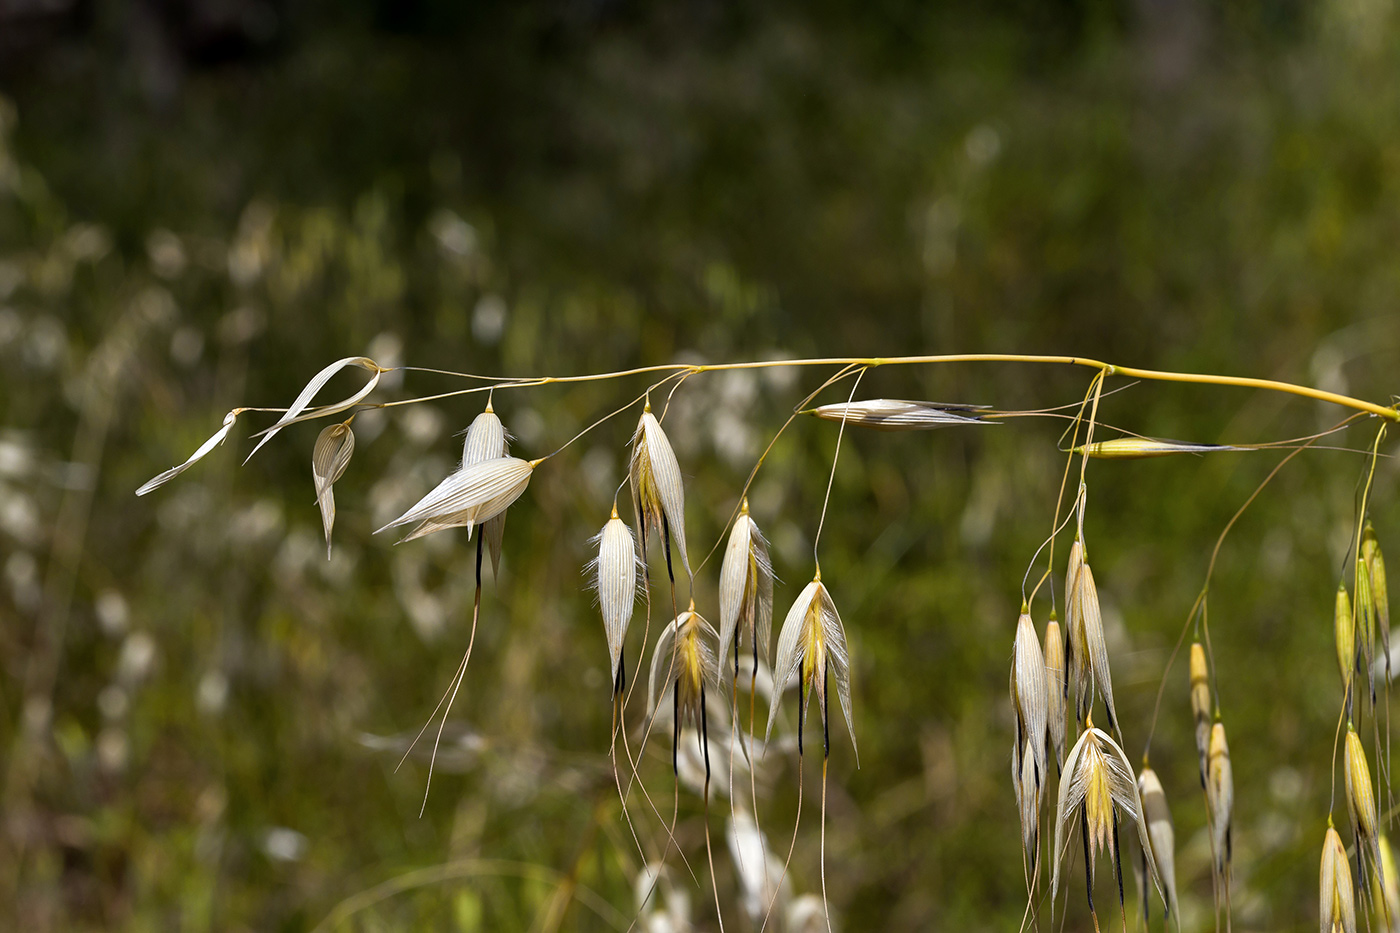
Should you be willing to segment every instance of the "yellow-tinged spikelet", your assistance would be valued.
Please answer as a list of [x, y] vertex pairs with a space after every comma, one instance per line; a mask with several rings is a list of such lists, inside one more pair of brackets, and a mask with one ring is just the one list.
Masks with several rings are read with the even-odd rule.
[[1344, 689], [1349, 697], [1359, 660], [1355, 633], [1355, 628], [1350, 599], [1344, 583], [1339, 583], [1334, 606], [1334, 629], [1338, 661]]
[[1046, 670], [1046, 678], [1048, 713], [1047, 717], [1048, 737], [1056, 758], [1057, 766], [1063, 766], [1066, 737], [1066, 701], [1068, 690], [1068, 683], [1063, 636], [1053, 611], [1045, 632], [1043, 654]]
[[1227, 445], [1203, 444], [1151, 438], [1123, 437], [1074, 447], [1072, 453], [1097, 459], [1133, 459], [1152, 458], [1184, 453], [1199, 454], [1212, 452], [1241, 450], [1246, 449]]
[[1097, 854], [1111, 848], [1116, 868], [1121, 879], [1121, 853], [1118, 848], [1119, 815], [1135, 824], [1146, 861], [1148, 874], [1159, 891], [1163, 891], [1160, 871], [1153, 850], [1131, 766], [1121, 748], [1108, 733], [1088, 725], [1067, 756], [1056, 805], [1052, 876], [1052, 898], [1058, 891], [1061, 864], [1065, 857], [1074, 820], [1078, 816], [1083, 835], [1089, 884], [1091, 911], [1094, 865]]
[[1358, 734], [1349, 722], [1345, 743], [1344, 762], [1348, 809], [1352, 822], [1360, 867], [1364, 872], [1368, 863], [1373, 865], [1379, 863], [1378, 820], [1377, 805], [1365, 751]]
[[1206, 788], [1206, 793], [1210, 819], [1215, 872], [1219, 888], [1228, 883], [1232, 853], [1232, 825], [1234, 796], [1233, 777], [1225, 729], [1222, 723], [1217, 721], [1211, 729], [1209, 743]]
[[856, 745], [852, 719], [849, 655], [843, 626], [832, 599], [818, 572], [814, 580], [803, 589], [790, 609], [781, 628], [773, 672], [774, 685], [767, 731], [769, 738], [776, 721], [783, 691], [794, 678], [798, 679], [800, 693], [798, 735], [800, 754], [802, 747], [802, 729], [808, 699], [812, 691], [816, 693], [823, 725], [823, 754], [829, 754], [829, 726], [828, 675], [835, 680], [838, 697], [850, 734], [854, 752]]
[[706, 688], [716, 683], [717, 669], [715, 647], [718, 637], [714, 629], [695, 611], [693, 601], [689, 608], [667, 625], [658, 638], [654, 651], [649, 680], [649, 708], [653, 716], [664, 706], [663, 701], [667, 691], [671, 691], [673, 727], [673, 769], [676, 769], [676, 750], [681, 730], [688, 723], [700, 732], [702, 749], [706, 762], [706, 778], [709, 772], [708, 733], [705, 705]]
[[1355, 564], [1355, 603], [1356, 637], [1358, 645], [1359, 663], [1364, 662], [1372, 702], [1374, 706], [1375, 698], [1375, 656], [1376, 610], [1371, 591], [1369, 571], [1363, 559], [1358, 557]]
[[[1174, 857], [1174, 830], [1168, 805], [1162, 785], [1154, 770], [1145, 766], [1139, 775], [1137, 784], [1147, 827], [1147, 833], [1151, 846], [1151, 854], [1155, 858], [1159, 873], [1163, 895], [1168, 916], [1177, 916], [1178, 905], [1175, 880]], [[1144, 889], [1142, 901], [1145, 916], [1149, 900]]]
[[355, 437], [348, 421], [326, 427], [320, 433], [313, 448], [312, 468], [317, 501], [323, 523], [323, 530], [327, 545], [327, 556], [329, 561], [331, 554], [331, 536], [335, 518], [335, 509], [333, 485], [343, 474], [349, 463], [355, 447]]
[[1190, 700], [1195, 730], [1195, 739], [1198, 752], [1200, 776], [1203, 789], [1206, 785], [1207, 766], [1211, 728], [1211, 694], [1207, 659], [1203, 645], [1198, 641], [1191, 644], [1189, 660], [1189, 680]]
[[683, 567], [689, 573], [684, 520], [684, 491], [678, 463], [670, 442], [647, 403], [633, 437], [633, 450], [629, 468], [629, 480], [636, 509], [643, 555], [646, 551], [647, 527], [654, 528], [661, 537], [667, 558], [668, 572], [674, 578], [671, 562], [671, 539], [675, 542]]
[[1400, 877], [1388, 839], [1383, 833], [1379, 839], [1379, 848], [1380, 858], [1378, 866], [1373, 867], [1371, 875], [1371, 889], [1373, 909], [1378, 929], [1388, 931], [1400, 930]]
[[723, 670], [731, 641], [735, 650], [734, 668], [736, 678], [739, 664], [738, 651], [741, 640], [747, 636], [752, 647], [756, 670], [761, 648], [763, 660], [767, 662], [771, 631], [773, 575], [767, 542], [749, 513], [748, 502], [745, 498], [726, 547], [720, 574], [720, 637], [718, 663]]
[[1388, 682], [1391, 669], [1389, 640], [1390, 636], [1390, 615], [1387, 583], [1384, 560], [1374, 528], [1368, 520], [1363, 533], [1361, 551], [1368, 573], [1371, 595], [1375, 608], [1377, 626], [1385, 659], [1385, 668]]
[[1329, 824], [1324, 843], [1320, 868], [1320, 933], [1356, 933], [1354, 890], [1350, 866], [1339, 833]]
[[1082, 723], [1088, 719], [1096, 692], [1102, 696], [1111, 730], [1118, 731], [1117, 718], [1113, 697], [1108, 655], [1096, 585], [1081, 541], [1076, 539], [1071, 547], [1066, 585], [1066, 611], [1070, 645], [1070, 662], [1075, 672], [1078, 720]]

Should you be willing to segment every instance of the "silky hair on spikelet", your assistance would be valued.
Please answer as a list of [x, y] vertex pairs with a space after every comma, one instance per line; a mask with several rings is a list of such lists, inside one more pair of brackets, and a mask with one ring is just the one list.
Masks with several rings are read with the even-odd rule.
[[719, 589], [720, 619], [718, 658], [719, 668], [723, 670], [731, 643], [735, 651], [735, 676], [737, 680], [739, 644], [746, 635], [752, 647], [754, 658], [768, 662], [771, 636], [773, 577], [768, 544], [749, 512], [748, 501], [745, 496], [726, 547], [721, 568]]
[[633, 450], [629, 466], [629, 481], [636, 510], [643, 555], [646, 549], [648, 527], [653, 527], [661, 537], [666, 554], [668, 571], [674, 579], [671, 563], [671, 542], [673, 538], [685, 571], [690, 574], [684, 519], [684, 492], [679, 465], [669, 440], [647, 403], [633, 437]]
[[714, 687], [717, 681], [717, 664], [715, 651], [718, 635], [710, 624], [696, 612], [693, 603], [663, 629], [654, 648], [649, 680], [648, 699], [649, 716], [656, 717], [667, 690], [672, 690], [673, 742], [673, 770], [679, 773], [677, 754], [680, 732], [687, 725], [694, 726], [701, 734], [702, 751], [705, 757], [707, 780], [709, 775], [708, 722], [705, 708], [707, 687]]
[[856, 744], [851, 706], [850, 667], [845, 631], [833, 601], [818, 572], [814, 580], [803, 589], [787, 613], [780, 634], [773, 672], [775, 688], [771, 703], [766, 739], [770, 739], [781, 703], [782, 691], [795, 677], [798, 681], [799, 697], [798, 747], [802, 750], [802, 728], [809, 695], [815, 689], [823, 724], [823, 754], [829, 754], [829, 728], [828, 675], [835, 679], [838, 697], [855, 752]]
[[596, 591], [610, 657], [610, 673], [614, 695], [620, 694], [625, 687], [624, 641], [634, 610], [641, 564], [632, 530], [619, 516], [615, 504], [610, 518], [603, 528], [589, 543], [598, 549], [597, 557], [590, 561], [585, 571]]

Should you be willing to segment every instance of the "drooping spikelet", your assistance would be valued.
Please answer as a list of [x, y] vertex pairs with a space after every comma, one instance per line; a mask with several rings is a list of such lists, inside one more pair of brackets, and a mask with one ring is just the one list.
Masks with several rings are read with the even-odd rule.
[[[487, 408], [473, 420], [466, 433], [459, 471], [476, 464], [507, 456], [509, 435], [488, 401]], [[469, 535], [476, 521], [474, 510], [469, 509], [437, 519], [424, 521], [403, 540], [408, 541], [439, 531], [456, 527], [467, 527]], [[493, 575], [498, 574], [505, 518], [505, 510], [482, 522], [483, 541], [489, 550], [492, 561]]]
[[1368, 571], [1371, 595], [1375, 608], [1377, 627], [1385, 660], [1386, 681], [1391, 680], [1390, 644], [1390, 614], [1388, 594], [1388, 586], [1383, 555], [1373, 527], [1368, 520], [1363, 533], [1361, 551], [1363, 559]]
[[1379, 839], [1380, 864], [1373, 868], [1371, 876], [1371, 890], [1373, 906], [1377, 929], [1392, 932], [1400, 928], [1400, 876], [1388, 838], [1383, 833]]
[[719, 593], [721, 622], [720, 626], [719, 665], [723, 670], [731, 641], [735, 650], [735, 677], [738, 670], [738, 651], [741, 640], [747, 636], [756, 662], [761, 652], [764, 662], [768, 660], [771, 631], [773, 575], [767, 542], [749, 514], [747, 497], [745, 498], [726, 547], [721, 569]]
[[1334, 606], [1334, 629], [1338, 662], [1345, 693], [1350, 703], [1354, 676], [1359, 664], [1358, 646], [1355, 635], [1355, 622], [1348, 593], [1344, 583], [1339, 583]]
[[1330, 823], [1325, 837], [1320, 868], [1320, 933], [1356, 933], [1355, 901], [1351, 870], [1341, 838]]
[[1015, 755], [1028, 746], [1032, 751], [1034, 787], [1038, 790], [1045, 780], [1048, 719], [1048, 692], [1045, 659], [1030, 616], [1024, 605], [1017, 622], [1010, 679], [1010, 694], [1016, 725]]
[[1066, 585], [1066, 611], [1070, 645], [1069, 660], [1075, 672], [1078, 722], [1084, 722], [1091, 711], [1096, 691], [1102, 695], [1111, 731], [1118, 731], [1117, 718], [1113, 697], [1108, 655], [1096, 585], [1081, 542], [1077, 538], [1071, 547]]
[[1228, 884], [1232, 851], [1232, 828], [1234, 793], [1233, 777], [1225, 729], [1222, 722], [1216, 721], [1211, 729], [1209, 745], [1206, 784], [1206, 794], [1209, 813], [1217, 890], [1225, 890]]
[[355, 437], [348, 421], [329, 426], [320, 432], [313, 448], [312, 468], [317, 500], [323, 522], [323, 530], [327, 545], [327, 556], [329, 560], [331, 551], [331, 536], [335, 518], [335, 509], [333, 485], [343, 474], [349, 463], [355, 447]]
[[1067, 756], [1056, 808], [1052, 876], [1052, 898], [1057, 893], [1061, 864], [1065, 857], [1073, 821], [1078, 816], [1083, 836], [1091, 912], [1095, 860], [1100, 852], [1111, 847], [1119, 883], [1120, 905], [1123, 899], [1119, 831], [1120, 816], [1135, 824], [1146, 860], [1148, 874], [1161, 893], [1162, 887], [1160, 871], [1154, 855], [1131, 766], [1121, 748], [1108, 733], [1088, 725]]
[[799, 686], [799, 717], [798, 730], [799, 754], [802, 748], [802, 732], [808, 700], [812, 692], [816, 692], [823, 726], [823, 754], [829, 754], [829, 725], [828, 680], [834, 677], [838, 696], [855, 751], [856, 744], [852, 717], [849, 657], [844, 628], [833, 601], [818, 572], [814, 580], [803, 589], [786, 615], [780, 634], [773, 672], [775, 688], [771, 701], [767, 735], [770, 739], [785, 686], [797, 677]]
[[1022, 834], [1023, 855], [1028, 866], [1037, 865], [1040, 803], [1042, 799], [1042, 787], [1036, 780], [1034, 769], [1034, 755], [1031, 743], [1027, 741], [1013, 750], [1012, 763], [1013, 784]]
[[1053, 610], [1045, 632], [1043, 654], [1046, 670], [1048, 736], [1055, 755], [1057, 766], [1063, 766], [1066, 738], [1066, 703], [1068, 691], [1068, 682], [1063, 637]]
[[238, 416], [244, 409], [236, 409], [227, 413], [220, 428], [199, 447], [186, 461], [162, 472], [145, 483], [136, 490], [136, 496], [143, 496], [167, 483], [199, 461], [215, 448], [224, 442], [235, 424]]
[[1349, 814], [1351, 818], [1361, 875], [1365, 878], [1367, 866], [1379, 864], [1380, 859], [1377, 803], [1364, 748], [1356, 730], [1348, 723], [1344, 754], [1345, 784]]
[[614, 694], [621, 693], [625, 686], [624, 640], [634, 610], [639, 562], [632, 530], [619, 516], [615, 505], [609, 520], [594, 540], [598, 546], [598, 555], [593, 567], [596, 573], [595, 581], [610, 657], [610, 671]]
[[[1152, 855], [1157, 864], [1167, 916], [1177, 916], [1178, 905], [1175, 880], [1174, 857], [1174, 830], [1164, 790], [1154, 770], [1145, 765], [1138, 777], [1137, 785], [1142, 803]], [[1142, 894], [1144, 917], [1146, 921], [1149, 898], [1144, 884]], [[1142, 871], [1146, 872], [1146, 855], [1144, 851]]]
[[[339, 360], [327, 366], [311, 379], [288, 408], [273, 426], [256, 433], [262, 438], [246, 458], [245, 463], [265, 444], [286, 426], [303, 421], [326, 416], [352, 408], [366, 397], [375, 389], [384, 370], [368, 357], [352, 357]], [[311, 402], [322, 387], [338, 372], [352, 366], [368, 370], [372, 375], [366, 384], [357, 392], [338, 402], [312, 409]]]
[[1189, 663], [1189, 680], [1190, 700], [1195, 730], [1195, 739], [1198, 752], [1201, 787], [1206, 788], [1208, 759], [1211, 730], [1211, 693], [1206, 653], [1202, 644], [1198, 641], [1191, 644]]
[[1355, 564], [1355, 603], [1356, 635], [1358, 647], [1359, 663], [1364, 663], [1370, 692], [1373, 707], [1376, 699], [1375, 682], [1375, 661], [1376, 609], [1371, 590], [1369, 571], [1363, 559], [1358, 557]]
[[706, 689], [714, 685], [717, 678], [717, 665], [715, 647], [719, 637], [711, 625], [696, 612], [692, 601], [689, 609], [683, 612], [663, 629], [654, 649], [649, 681], [649, 708], [654, 716], [667, 691], [671, 691], [673, 727], [673, 769], [678, 771], [676, 754], [681, 730], [688, 724], [700, 731], [702, 752], [705, 758], [707, 780], [709, 775], [708, 724], [705, 707]]
[[684, 493], [679, 465], [667, 436], [647, 403], [633, 438], [633, 449], [629, 470], [629, 480], [636, 509], [643, 554], [645, 558], [648, 526], [654, 528], [661, 537], [665, 549], [669, 574], [674, 578], [671, 562], [671, 540], [674, 539], [683, 567], [689, 573], [684, 520]]
[[539, 460], [531, 462], [511, 457], [500, 457], [467, 466], [453, 473], [402, 515], [379, 529], [377, 533], [393, 527], [416, 522], [435, 522], [450, 518], [467, 526], [469, 535], [473, 527], [499, 515], [523, 493]]
[[1072, 449], [1073, 453], [1097, 459], [1133, 459], [1152, 458], [1186, 453], [1197, 454], [1225, 451], [1236, 451], [1246, 449], [1227, 445], [1193, 443], [1161, 439], [1130, 437], [1124, 437], [1082, 445]]

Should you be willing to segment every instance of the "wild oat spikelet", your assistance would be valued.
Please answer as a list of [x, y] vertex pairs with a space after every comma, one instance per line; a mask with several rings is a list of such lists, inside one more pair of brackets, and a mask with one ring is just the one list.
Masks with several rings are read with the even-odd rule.
[[[473, 420], [466, 433], [459, 472], [470, 466], [490, 460], [507, 457], [509, 435], [488, 401], [487, 408]], [[437, 519], [424, 521], [402, 540], [408, 541], [450, 528], [467, 527], [469, 538], [472, 529], [477, 522], [475, 510], [469, 509]], [[494, 517], [481, 522], [483, 539], [491, 554], [493, 575], [498, 575], [505, 518], [504, 510]]]
[[226, 414], [222, 426], [195, 451], [186, 461], [159, 474], [138, 488], [135, 495], [143, 496], [165, 484], [191, 467], [215, 448], [223, 443], [232, 429], [238, 416], [244, 409], [236, 409]]
[[1376, 534], [1372, 525], [1368, 519], [1363, 534], [1361, 551], [1364, 563], [1367, 568], [1371, 594], [1376, 615], [1377, 626], [1385, 659], [1386, 682], [1391, 679], [1390, 644], [1390, 613], [1387, 581], [1384, 560]]
[[[1174, 830], [1164, 790], [1157, 775], [1150, 767], [1144, 766], [1138, 777], [1137, 785], [1147, 827], [1147, 833], [1151, 846], [1151, 854], [1157, 863], [1167, 916], [1178, 916], [1178, 904], [1175, 879], [1174, 858]], [[1144, 883], [1142, 894], [1144, 922], [1147, 918], [1148, 893]], [[1146, 854], [1144, 850], [1142, 872], [1146, 872]]]
[[1236, 451], [1246, 449], [1227, 445], [1193, 443], [1161, 439], [1129, 437], [1124, 437], [1082, 445], [1072, 449], [1072, 453], [1096, 459], [1135, 459], [1152, 458], [1186, 453], [1197, 454], [1225, 451]]
[[610, 657], [610, 671], [614, 695], [621, 693], [625, 687], [624, 640], [634, 609], [639, 568], [639, 559], [632, 530], [619, 516], [614, 504], [610, 519], [593, 541], [598, 544], [598, 555], [592, 566], [596, 573], [595, 581]]
[[719, 594], [721, 623], [718, 662], [723, 670], [731, 641], [735, 650], [735, 678], [738, 671], [740, 642], [746, 635], [752, 648], [754, 661], [758, 660], [761, 646], [763, 660], [767, 662], [771, 635], [773, 575], [767, 542], [749, 513], [748, 502], [745, 497], [727, 544], [721, 568]]
[[1320, 868], [1320, 933], [1356, 933], [1354, 889], [1350, 867], [1341, 838], [1329, 820], [1329, 824], [1324, 843]]
[[717, 664], [715, 650], [718, 635], [708, 622], [695, 612], [693, 600], [689, 608], [667, 625], [658, 638], [653, 654], [649, 683], [649, 707], [654, 715], [667, 690], [672, 690], [673, 744], [673, 768], [678, 774], [677, 751], [681, 729], [688, 724], [700, 731], [702, 752], [705, 758], [707, 781], [709, 776], [708, 725], [705, 704], [707, 686], [713, 686], [717, 679]]
[[1013, 785], [1022, 835], [1023, 857], [1027, 866], [1037, 866], [1040, 806], [1042, 798], [1042, 786], [1037, 780], [1034, 768], [1034, 751], [1031, 741], [1026, 742], [1013, 748], [1012, 763]]
[[1377, 805], [1364, 747], [1355, 729], [1348, 723], [1344, 757], [1345, 783], [1349, 814], [1351, 818], [1358, 855], [1358, 864], [1364, 877], [1368, 864], [1379, 864], [1378, 821]]
[[674, 580], [671, 562], [671, 538], [675, 541], [684, 568], [689, 573], [684, 520], [684, 492], [679, 465], [667, 436], [647, 403], [633, 438], [633, 451], [629, 468], [629, 480], [636, 509], [643, 556], [645, 560], [648, 524], [661, 536], [665, 548], [668, 570]]
[[[376, 387], [381, 376], [385, 372], [373, 360], [366, 357], [352, 357], [339, 360], [325, 367], [309, 381], [290, 406], [273, 426], [256, 433], [262, 438], [245, 459], [245, 463], [265, 444], [284, 428], [292, 424], [337, 413], [353, 407], [370, 394]], [[346, 398], [332, 404], [311, 409], [311, 402], [322, 387], [337, 373], [349, 367], [356, 367], [369, 371], [372, 375], [365, 385], [357, 392]]]
[[1202, 787], [1206, 788], [1208, 759], [1211, 730], [1211, 694], [1207, 659], [1203, 645], [1198, 641], [1191, 644], [1189, 659], [1189, 680], [1190, 700], [1195, 730], [1195, 739], [1198, 752], [1199, 770]]
[[855, 752], [856, 746], [852, 717], [849, 658], [844, 628], [831, 596], [822, 582], [819, 570], [814, 580], [803, 589], [788, 612], [781, 630], [773, 672], [775, 687], [771, 703], [766, 738], [771, 737], [785, 687], [796, 677], [799, 685], [799, 712], [798, 733], [799, 755], [802, 749], [802, 728], [810, 693], [816, 692], [823, 726], [823, 755], [829, 754], [829, 725], [828, 676], [834, 677], [838, 696]]
[[1378, 929], [1388, 931], [1400, 930], [1400, 876], [1388, 838], [1383, 833], [1379, 838], [1380, 864], [1373, 868], [1371, 876], [1371, 890], [1374, 913]]
[[1010, 676], [1010, 695], [1016, 723], [1016, 740], [1013, 752], [1018, 755], [1025, 746], [1032, 749], [1034, 786], [1038, 790], [1044, 781], [1046, 772], [1046, 755], [1049, 709], [1045, 659], [1031, 618], [1024, 605], [1017, 623]]
[[1121, 748], [1109, 734], [1088, 724], [1067, 757], [1056, 809], [1052, 877], [1052, 898], [1057, 894], [1061, 865], [1067, 849], [1073, 818], [1078, 815], [1084, 842], [1090, 908], [1093, 912], [1094, 863], [1099, 853], [1111, 847], [1119, 885], [1120, 905], [1123, 900], [1119, 827], [1119, 815], [1135, 824], [1147, 863], [1148, 874], [1161, 893], [1161, 874], [1154, 855], [1131, 766]]
[[500, 457], [467, 466], [453, 473], [402, 515], [380, 528], [375, 533], [413, 522], [437, 522], [449, 518], [466, 526], [469, 536], [473, 527], [499, 515], [524, 492], [539, 461], [531, 462], [512, 457]]
[[1076, 539], [1071, 547], [1066, 585], [1066, 611], [1070, 645], [1069, 660], [1075, 672], [1078, 721], [1082, 723], [1089, 717], [1096, 691], [1103, 696], [1110, 730], [1118, 732], [1117, 717], [1113, 697], [1108, 655], [1097, 591], [1081, 540]]
[[333, 485], [343, 474], [349, 463], [355, 447], [355, 437], [348, 421], [329, 426], [320, 432], [313, 448], [312, 467], [317, 502], [320, 510], [327, 547], [328, 561], [331, 555], [331, 536], [335, 518], [335, 509]]
[[811, 411], [817, 418], [883, 431], [903, 431], [926, 430], [953, 425], [994, 423], [985, 421], [976, 413], [982, 406], [948, 405], [924, 401], [885, 399], [872, 399], [860, 401], [823, 405]]
[[1349, 702], [1355, 673], [1359, 665], [1359, 658], [1353, 617], [1350, 599], [1344, 583], [1339, 583], [1334, 606], [1334, 629], [1338, 662], [1344, 688]]
[[1216, 721], [1211, 729], [1208, 753], [1208, 761], [1206, 777], [1206, 794], [1211, 826], [1212, 842], [1215, 863], [1214, 868], [1219, 889], [1224, 890], [1229, 880], [1230, 865], [1232, 857], [1232, 825], [1234, 796], [1233, 777], [1225, 729], [1222, 722]]
[[1046, 678], [1048, 713], [1047, 717], [1048, 737], [1054, 752], [1058, 768], [1063, 765], [1066, 739], [1066, 714], [1068, 683], [1063, 637], [1053, 609], [1045, 632], [1043, 654], [1046, 671]]
[[1370, 692], [1373, 707], [1376, 701], [1375, 678], [1375, 662], [1376, 608], [1371, 591], [1369, 571], [1363, 559], [1358, 557], [1355, 563], [1355, 603], [1356, 635], [1360, 663], [1364, 661]]

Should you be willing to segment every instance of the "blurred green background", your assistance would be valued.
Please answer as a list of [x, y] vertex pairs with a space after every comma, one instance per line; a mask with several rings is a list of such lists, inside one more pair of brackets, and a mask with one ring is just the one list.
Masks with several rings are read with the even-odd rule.
[[[541, 469], [508, 521], [500, 581], [487, 580], [475, 651], [421, 818], [426, 756], [394, 766], [456, 670], [469, 631], [474, 544], [455, 531], [397, 547], [372, 531], [448, 472], [480, 396], [357, 417], [358, 451], [340, 483], [334, 557], [326, 562], [308, 462], [318, 424], [288, 428], [244, 467], [250, 418], [206, 462], [146, 499], [132, 490], [195, 449], [234, 405], [285, 406], [316, 370], [345, 355], [469, 372], [563, 375], [682, 360], [987, 351], [1084, 354], [1132, 365], [1276, 377], [1388, 401], [1400, 356], [1400, 16], [1386, 0], [1250, 5], [1198, 1], [807, 4], [249, 0], [0, 1], [0, 794], [0, 925], [13, 930], [309, 930], [329, 918], [353, 930], [608, 929], [632, 922], [641, 858], [622, 818], [607, 752], [610, 716], [603, 630], [580, 570], [622, 475], [634, 413], [608, 423]], [[926, 434], [847, 433], [821, 546], [823, 570], [852, 642], [860, 768], [834, 723], [825, 860], [831, 909], [841, 930], [1014, 929], [1026, 905], [1009, 763], [1007, 671], [1023, 573], [1051, 525], [1061, 473], [1058, 420], [1023, 420], [1008, 426]], [[1358, 454], [1316, 450], [1290, 463], [1235, 528], [1217, 564], [1210, 618], [1237, 785], [1235, 929], [1312, 929], [1339, 692], [1330, 617], [1364, 465]], [[1087, 535], [1105, 609], [1122, 727], [1136, 762], [1169, 653], [1201, 582], [1216, 534], [1282, 455], [1255, 453], [1090, 466]], [[691, 553], [703, 555], [720, 534], [753, 461], [796, 403], [828, 373], [700, 376], [683, 385], [666, 421], [686, 475]], [[1338, 409], [1249, 391], [1140, 384], [1104, 401], [1105, 420], [1148, 435], [1245, 443], [1302, 436], [1335, 423]], [[806, 579], [836, 431], [802, 418], [775, 448], [750, 497], [773, 542], [779, 619]], [[1183, 669], [1171, 672], [1152, 757], [1174, 808], [1184, 929], [1212, 929], [1209, 861]], [[1037, 408], [1078, 401], [1090, 373], [1034, 366], [964, 365], [870, 373], [859, 393]], [[541, 456], [646, 386], [631, 380], [497, 393], [496, 406], [525, 456]], [[717, 929], [698, 797], [682, 792], [675, 847], [667, 858], [672, 928]], [[785, 854], [796, 810], [796, 758], [766, 758], [759, 807], [772, 850]], [[814, 761], [791, 867], [793, 896], [820, 891]], [[708, 814], [726, 930], [750, 930], [726, 843], [723, 799]], [[1379, 467], [1374, 515], [1383, 546], [1400, 555], [1393, 460]], [[642, 773], [668, 819], [673, 785], [665, 740], [650, 742]], [[457, 380], [415, 372], [385, 382], [383, 399], [453, 390]], [[634, 791], [632, 813], [652, 855], [666, 836]], [[1069, 877], [1069, 929], [1089, 927], [1079, 868]], [[697, 606], [716, 617], [714, 560], [697, 577]], [[1366, 447], [1375, 425], [1364, 422], [1335, 443]], [[1101, 864], [1098, 904], [1115, 900]]]

